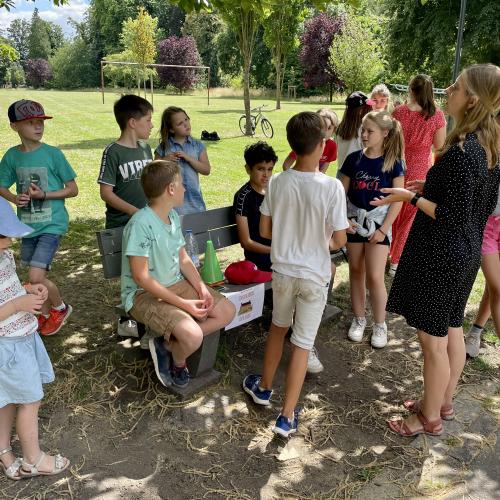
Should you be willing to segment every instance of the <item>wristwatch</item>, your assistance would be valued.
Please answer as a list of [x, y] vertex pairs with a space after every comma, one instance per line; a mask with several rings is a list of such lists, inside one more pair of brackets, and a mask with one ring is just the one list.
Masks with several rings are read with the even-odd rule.
[[416, 206], [418, 201], [422, 196], [418, 193], [416, 193], [410, 201], [411, 205]]

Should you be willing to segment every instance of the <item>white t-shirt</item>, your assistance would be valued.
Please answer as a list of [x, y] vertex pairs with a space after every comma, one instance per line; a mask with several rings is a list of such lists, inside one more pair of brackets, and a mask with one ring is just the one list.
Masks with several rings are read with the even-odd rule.
[[265, 197], [260, 209], [261, 213], [272, 218], [271, 266], [273, 270], [288, 276], [312, 280], [321, 285], [326, 285], [330, 281], [331, 273], [329, 242], [333, 232], [348, 228], [345, 191], [340, 181], [319, 172], [300, 172], [292, 168], [272, 176], [269, 182]]
[[345, 140], [338, 136], [336, 137], [337, 147], [337, 166], [338, 164], [337, 172], [339, 172], [347, 156], [353, 152], [359, 150], [363, 149], [363, 144], [361, 138], [361, 126], [356, 137], [349, 140]]

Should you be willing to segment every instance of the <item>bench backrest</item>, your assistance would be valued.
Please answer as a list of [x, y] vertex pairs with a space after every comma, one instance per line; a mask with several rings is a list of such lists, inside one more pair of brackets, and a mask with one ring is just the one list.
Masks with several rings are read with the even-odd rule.
[[[192, 230], [197, 242], [199, 248], [200, 254], [205, 254], [206, 242], [211, 239], [216, 249], [224, 248], [239, 243], [233, 208], [234, 207], [230, 206], [206, 211], [194, 214], [185, 215], [180, 217], [182, 226], [183, 234], [188, 229]], [[108, 279], [119, 277], [121, 273], [122, 243], [123, 227], [118, 228], [107, 229], [96, 232], [97, 239], [105, 278]]]

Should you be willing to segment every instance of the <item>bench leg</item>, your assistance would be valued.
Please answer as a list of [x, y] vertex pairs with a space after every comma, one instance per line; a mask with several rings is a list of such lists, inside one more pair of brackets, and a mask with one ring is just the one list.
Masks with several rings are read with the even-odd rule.
[[220, 337], [220, 331], [205, 335], [202, 344], [199, 349], [195, 352], [187, 359], [187, 363], [190, 374], [194, 377], [197, 377], [212, 369], [215, 364], [217, 353]]

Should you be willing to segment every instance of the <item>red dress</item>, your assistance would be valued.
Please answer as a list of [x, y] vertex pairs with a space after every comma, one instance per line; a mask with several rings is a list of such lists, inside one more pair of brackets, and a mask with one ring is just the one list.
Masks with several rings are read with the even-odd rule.
[[[401, 105], [394, 110], [393, 115], [402, 125], [405, 147], [405, 160], [406, 166], [405, 183], [412, 180], [425, 180], [428, 171], [432, 164], [432, 153], [431, 149], [436, 131], [445, 126], [446, 122], [442, 111], [437, 108], [434, 115], [427, 120], [417, 111], [410, 110], [407, 105]], [[392, 241], [390, 251], [392, 264], [397, 264], [400, 258], [416, 214], [417, 208], [408, 203], [404, 203], [402, 208], [392, 227]]]

